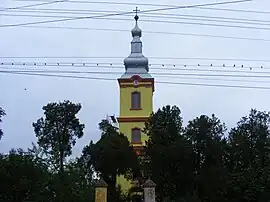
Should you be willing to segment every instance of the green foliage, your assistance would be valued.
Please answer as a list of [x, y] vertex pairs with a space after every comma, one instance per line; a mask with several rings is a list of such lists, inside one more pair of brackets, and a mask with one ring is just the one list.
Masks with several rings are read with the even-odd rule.
[[231, 129], [229, 134], [230, 156], [230, 161], [228, 166], [231, 171], [228, 181], [227, 180], [228, 186], [227, 197], [231, 199], [231, 201], [246, 201], [250, 202], [261, 201], [270, 201], [270, 196], [269, 191], [270, 185], [269, 177], [270, 171], [270, 158], [269, 154], [270, 150], [270, 114], [267, 112], [263, 112], [252, 109], [249, 115], [243, 118], [238, 122], [236, 127]]
[[227, 170], [225, 165], [228, 160], [228, 151], [227, 140], [223, 137], [226, 130], [225, 124], [213, 115], [210, 117], [203, 115], [189, 122], [185, 129], [182, 125], [182, 119], [180, 109], [175, 106], [166, 106], [154, 113], [146, 123], [144, 132], [150, 137], [147, 143], [147, 149], [148, 161], [145, 161], [143, 168], [144, 172], [151, 176], [157, 185], [156, 189], [159, 200], [196, 201], [195, 197], [208, 201], [220, 201], [224, 195], [223, 190], [226, 185], [224, 181], [227, 177]]
[[77, 138], [81, 138], [83, 135], [84, 124], [81, 124], [76, 116], [81, 108], [81, 104], [75, 104], [69, 101], [65, 101], [58, 103], [50, 103], [43, 107], [45, 118], [38, 119], [36, 123], [33, 123], [34, 130], [37, 138], [38, 138], [38, 144], [43, 150], [46, 155], [51, 158], [52, 162], [58, 167], [61, 173], [64, 171], [64, 163], [65, 157], [72, 155], [72, 148], [75, 144]]
[[[0, 124], [2, 121], [2, 117], [6, 115], [4, 110], [0, 107]], [[0, 129], [0, 141], [2, 137], [3, 136], [3, 132], [1, 128]]]
[[46, 192], [48, 184], [48, 180], [50, 175], [46, 167], [35, 160], [31, 154], [20, 149], [16, 150], [11, 150], [9, 154], [5, 155], [1, 155], [0, 160], [0, 177], [1, 181], [0, 188], [0, 201], [10, 202], [19, 201], [39, 201], [43, 199], [41, 198], [49, 197]]
[[150, 146], [151, 144], [158, 143], [167, 146], [169, 145], [177, 139], [181, 134], [183, 130], [183, 126], [182, 125], [183, 121], [181, 116], [181, 112], [179, 108], [175, 106], [171, 107], [170, 106], [166, 106], [161, 109], [158, 109], [157, 112], [152, 114], [149, 119], [145, 124], [145, 126], [144, 133], [149, 136], [148, 145]]
[[[9, 202], [42, 201], [58, 202], [63, 201], [94, 202], [94, 173], [102, 177], [108, 183], [108, 202], [127, 202], [131, 200], [130, 196], [124, 195], [121, 191], [121, 187], [116, 186], [116, 175], [124, 175], [132, 178], [132, 174], [142, 173], [144, 178], [139, 178], [140, 182], [149, 176], [157, 185], [156, 189], [157, 201], [168, 202], [237, 202], [241, 201], [254, 202], [261, 202], [270, 201], [270, 113], [252, 109], [248, 116], [242, 117], [235, 127], [231, 129], [227, 136], [225, 125], [214, 115], [210, 116], [202, 115], [192, 120], [184, 128], [180, 109], [175, 106], [166, 106], [153, 113], [145, 124], [144, 132], [149, 138], [146, 144], [146, 155], [137, 157], [124, 134], [119, 133], [118, 129], [105, 120], [100, 122], [101, 138], [95, 143], [91, 142], [85, 146], [80, 157], [68, 161], [66, 157], [70, 156], [77, 139], [82, 137], [84, 126], [76, 116], [81, 108], [81, 104], [74, 104], [69, 101], [57, 103], [50, 103], [43, 107], [45, 117], [37, 120], [33, 125], [38, 141], [27, 151], [20, 149], [11, 151], [7, 154], [0, 154], [0, 200]], [[0, 123], [5, 113], [0, 107]], [[0, 138], [4, 135], [0, 129]]]
[[233, 166], [232, 164], [233, 169], [240, 169], [252, 167], [264, 167], [270, 164], [269, 160], [270, 144], [269, 140], [270, 136], [270, 132], [269, 128], [270, 122], [270, 113], [262, 112], [252, 109], [248, 117], [244, 117], [237, 123], [237, 127], [231, 129], [229, 136], [231, 148], [231, 157], [233, 160]]
[[107, 121], [103, 120], [99, 125], [101, 130], [101, 136], [100, 140], [96, 143], [90, 142], [90, 144], [83, 149], [83, 154], [80, 160], [90, 167], [91, 165], [98, 174], [102, 176], [104, 180], [108, 183], [109, 187], [109, 193], [110, 199], [115, 201], [117, 199], [113, 198], [118, 194], [115, 191], [116, 179], [117, 175], [121, 175], [126, 173], [131, 169], [137, 169], [138, 165], [137, 159], [135, 154], [130, 146], [128, 139]]
[[226, 153], [227, 149], [226, 140], [224, 136], [224, 133], [226, 130], [225, 124], [223, 123], [213, 114], [211, 118], [205, 115], [202, 115], [189, 122], [185, 130], [184, 136], [191, 142], [193, 150], [194, 156], [192, 159], [194, 160], [194, 182], [195, 190], [198, 194], [199, 198], [209, 201], [215, 201], [222, 200], [219, 198], [223, 198], [223, 193], [222, 191], [225, 185], [223, 182], [226, 178], [227, 172], [225, 165]]
[[179, 108], [175, 106], [172, 107], [166, 106], [154, 113], [146, 123], [144, 132], [148, 135], [149, 139], [147, 142], [147, 148], [146, 152], [148, 157], [148, 161], [146, 161], [143, 168], [146, 175], [151, 175], [157, 186], [157, 193], [161, 201], [164, 197], [175, 198], [179, 195], [185, 195], [191, 186], [193, 162], [192, 161], [192, 150], [191, 143], [183, 138], [182, 134], [183, 130], [181, 113]]
[[65, 196], [64, 196], [66, 200], [64, 201], [79, 201], [84, 202], [93, 201], [94, 199], [94, 189], [92, 175], [92, 171], [90, 174], [88, 169], [84, 169], [86, 168], [81, 164], [80, 163], [78, 159], [77, 160], [69, 162], [66, 167], [64, 177], [65, 186], [64, 187]]
[[128, 139], [122, 134], [118, 132], [116, 128], [115, 128], [105, 120], [100, 123], [100, 127], [102, 134], [101, 139], [95, 144], [92, 142], [87, 146], [83, 149], [83, 154], [82, 159], [88, 159], [88, 163], [94, 167], [95, 171], [103, 175], [110, 176], [114, 178], [118, 175], [125, 174], [129, 169], [134, 167], [137, 163], [136, 155], [135, 154], [130, 146]]
[[117, 185], [115, 191], [116, 189], [115, 194], [115, 201], [120, 202], [130, 202], [131, 200], [130, 196], [127, 195], [123, 193], [120, 185]]
[[[4, 183], [0, 183], [0, 201], [10, 202], [19, 201], [45, 201], [56, 202], [61, 201], [94, 202], [94, 187], [92, 183], [92, 179], [88, 178], [86, 172], [82, 166], [76, 161], [69, 162], [66, 166], [63, 179], [64, 179], [64, 187], [62, 184], [62, 180], [59, 175], [49, 171], [46, 165], [37, 160], [37, 158], [30, 152], [26, 152], [21, 149], [16, 150], [11, 150], [9, 154], [0, 156], [0, 178]], [[63, 195], [58, 194], [61, 191]]]

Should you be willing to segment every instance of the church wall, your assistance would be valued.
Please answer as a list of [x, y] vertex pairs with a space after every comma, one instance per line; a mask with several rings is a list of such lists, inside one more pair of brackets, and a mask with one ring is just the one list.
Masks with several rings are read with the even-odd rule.
[[[144, 129], [145, 123], [143, 122], [121, 122], [123, 123], [119, 123], [120, 132], [124, 134], [128, 139], [130, 142], [131, 140], [132, 127], [133, 128], [140, 128], [142, 130]], [[141, 133], [141, 139], [144, 146], [144, 143], [148, 138], [145, 134]], [[133, 146], [141, 146], [141, 144], [133, 144]]]
[[[136, 22], [135, 26], [132, 30], [131, 52], [129, 56], [124, 60], [125, 69], [125, 73], [118, 79], [120, 95], [120, 113], [117, 118], [119, 125], [119, 131], [124, 134], [132, 145], [137, 155], [144, 155], [144, 147], [148, 137], [142, 132], [145, 126], [145, 120], [146, 122], [153, 111], [153, 101], [154, 83], [154, 79], [149, 72], [149, 67], [148, 60], [142, 53], [142, 43], [140, 39], [142, 31], [138, 26], [137, 22], [139, 17], [136, 14], [135, 18]], [[130, 172], [130, 176], [117, 176], [117, 184], [120, 184], [123, 191], [126, 192], [131, 188], [131, 181], [126, 179], [136, 178], [139, 176], [131, 174]], [[132, 107], [137, 108], [132, 110]], [[135, 143], [132, 143], [132, 139]]]
[[[148, 86], [145, 87], [141, 86], [141, 87], [134, 88], [136, 87], [121, 87], [120, 90], [120, 117], [147, 117], [152, 113], [153, 107], [152, 97], [153, 98], [152, 88]], [[131, 93], [135, 91], [140, 92], [141, 94], [141, 110], [131, 110]]]

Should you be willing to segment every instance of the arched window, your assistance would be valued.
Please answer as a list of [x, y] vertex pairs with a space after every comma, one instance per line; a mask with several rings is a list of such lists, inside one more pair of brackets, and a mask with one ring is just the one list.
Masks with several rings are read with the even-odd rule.
[[131, 142], [134, 143], [141, 143], [141, 130], [138, 128], [133, 128], [132, 131]]
[[137, 92], [132, 92], [131, 99], [131, 109], [141, 109], [141, 96], [140, 92], [139, 92], [135, 91]]

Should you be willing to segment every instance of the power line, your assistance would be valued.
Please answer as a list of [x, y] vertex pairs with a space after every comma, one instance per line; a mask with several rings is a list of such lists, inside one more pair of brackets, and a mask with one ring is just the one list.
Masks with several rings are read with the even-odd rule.
[[40, 6], [49, 5], [53, 4], [68, 1], [66, 0], [56, 0], [58, 1], [53, 1], [41, 3], [35, 4], [27, 5], [16, 7], [5, 8], [1, 8], [0, 11], [13, 10], [25, 8], [35, 7]]
[[[67, 1], [67, 3], [77, 3], [94, 4], [98, 4], [121, 5], [141, 6], [145, 6], [162, 7], [177, 7], [180, 5], [163, 4], [144, 3], [135, 3], [125, 2], [101, 1]], [[28, 1], [26, 2], [32, 1], [30, 2], [36, 1], [47, 2], [49, 1], [41, 0], [15, 0], [18, 1]], [[250, 2], [254, 0], [241, 0], [240, 1], [236, 1], [232, 2], [235, 3]], [[219, 5], [228, 4], [225, 2], [220, 2], [222, 3], [214, 4], [215, 5]], [[208, 5], [211, 6], [213, 5]], [[210, 4], [212, 4], [211, 2]]]
[[[216, 81], [233, 82], [240, 82], [257, 83], [270, 83], [270, 80], [253, 80], [233, 79], [221, 78], [215, 78], [197, 77], [193, 77], [179, 76], [175, 77], [163, 75], [158, 75], [154, 77], [158, 77], [174, 79], [176, 78], [179, 79], [199, 80]], [[32, 69], [32, 71], [26, 71], [28, 72], [22, 71], [14, 71], [14, 69], [19, 70], [15, 68], [10, 71], [3, 71], [4, 74], [6, 72], [11, 73], [9, 72], [14, 73], [12, 72], [19, 73], [40, 73], [44, 72], [49, 73], [68, 73], [65, 71], [52, 71], [44, 69], [40, 71], [36, 71], [36, 69]], [[87, 72], [78, 72], [81, 73], [89, 73]]]
[[269, 16], [270, 12], [264, 11], [247, 10], [237, 9], [233, 9], [217, 8], [209, 8], [197, 7], [195, 7], [199, 9], [212, 10], [224, 11], [235, 12], [240, 12], [249, 13], [264, 14], [268, 14]]
[[[120, 5], [129, 5], [136, 6], [134, 5], [141, 6], [145, 6], [162, 7], [173, 7], [177, 5], [162, 4], [138, 3], [134, 4], [136, 3], [120, 2], [108, 2], [90, 1], [69, 1], [66, 3], [79, 3], [96, 4], [108, 4], [115, 5], [113, 4]], [[235, 12], [253, 13], [260, 14], [270, 14], [270, 12], [264, 11], [251, 10], [237, 9], [216, 8], [199, 7], [193, 7], [197, 9], [214, 10], [224, 11]], [[44, 2], [44, 0], [15, 0], [18, 1], [25, 1], [29, 2], [38, 1]]]
[[[107, 13], [121, 12], [125, 12], [123, 11], [109, 10], [97, 10], [77, 9], [48, 9], [44, 8], [46, 9], [22, 9], [3, 11], [6, 12], [31, 13], [48, 13], [61, 14], [65, 13], [70, 14], [81, 14], [79, 15], [86, 14]], [[173, 19], [181, 19], [181, 17], [189, 17], [194, 18], [194, 17], [215, 19], [234, 20], [252, 22], [270, 22], [269, 20], [261, 20], [242, 18], [236, 18], [219, 16], [215, 16], [195, 15], [180, 14], [162, 13], [158, 13], [154, 12], [156, 13], [147, 13], [139, 15], [141, 16], [150, 16], [148, 15], [154, 16], [157, 18], [159, 17]], [[132, 14], [127, 14], [128, 16]]]
[[[160, 4], [144, 3], [137, 3], [123, 2], [107, 1], [68, 1], [68, 3], [76, 3], [74, 4], [78, 3], [93, 4], [101, 4], [118, 5], [127, 5], [136, 6], [134, 5], [139, 6], [145, 6], [162, 7], [175, 7], [179, 5]], [[49, 1], [41, 0], [17, 0], [15, 1], [22, 2], [20, 1], [35, 2], [47, 2]]]
[[[188, 60], [207, 61], [227, 61], [250, 62], [270, 62], [270, 59], [257, 59], [237, 58], [218, 58], [198, 57], [173, 57], [153, 56], [148, 56], [147, 58], [151, 59], [160, 60]], [[0, 56], [0, 59], [123, 59], [127, 56]], [[158, 63], [161, 64], [167, 64], [165, 63]], [[98, 63], [93, 63], [96, 64]]]
[[[248, 29], [261, 30], [270, 30], [270, 28], [264, 27], [245, 26], [235, 25], [214, 24], [209, 23], [193, 22], [174, 21], [154, 20], [147, 20], [141, 19], [140, 21], [144, 22], [157, 23], [161, 23], [180, 24], [194, 25], [207, 26], [221, 27], [236, 28]], [[129, 21], [132, 19], [114, 18], [107, 18], [107, 16], [115, 15], [113, 14], [106, 14], [108, 15], [93, 16], [85, 18], [83, 17], [85, 19], [105, 20], [124, 21]], [[266, 25], [264, 26], [270, 25], [270, 24], [259, 23], [251, 22], [228, 21], [227, 21], [208, 19], [209, 20], [202, 20], [204, 21], [224, 22], [225, 23], [240, 23], [260, 25]], [[36, 24], [40, 24], [41, 20], [38, 22], [25, 23], [10, 25], [0, 25], [0, 27], [13, 27], [29, 25]], [[47, 17], [71, 19], [73, 19], [69, 16], [39, 16], [29, 15], [28, 16], [37, 17]], [[184, 19], [193, 20], [201, 20], [203, 19], [194, 19], [186, 18]], [[13, 14], [12, 14], [4, 14], [2, 15], [17, 16]], [[51, 23], [52, 22], [57, 22], [54, 20], [50, 20]], [[16, 15], [18, 16], [27, 16], [27, 15]], [[61, 21], [65, 19], [60, 19]], [[42, 22], [46, 22], [45, 21], [42, 21]], [[47, 22], [49, 22], [50, 21], [46, 21]]]
[[[262, 25], [269, 26], [270, 24], [258, 22], [240, 21], [235, 21], [229, 20], [231, 21], [226, 20], [208, 19], [193, 18], [187, 17], [178, 18], [180, 17], [167, 17], [151, 15], [152, 16], [143, 16], [146, 18], [152, 18], [171, 19], [186, 20], [201, 21], [205, 21], [227, 23], [247, 24], [256, 25]], [[71, 16], [51, 15], [41, 15], [23, 14], [1, 14], [2, 16], [21, 17], [25, 17], [44, 18], [70, 18], [74, 16]], [[174, 21], [154, 20], [146, 20], [142, 19], [139, 21], [145, 22], [149, 22], [154, 23], [152, 22], [161, 23], [174, 23], [179, 24], [177, 23], [184, 24], [191, 24], [193, 23], [186, 22]], [[229, 27], [239, 28], [256, 29], [261, 29], [257, 27], [246, 27], [242, 26], [226, 25], [206, 24], [199, 23], [201, 24], [200, 25], [218, 26]], [[129, 21], [133, 19], [125, 18], [91, 18], [94, 20], [113, 20], [120, 21], [118, 20]], [[266, 22], [270, 22], [270, 21], [266, 21]], [[269, 28], [266, 29], [269, 30]]]
[[[207, 23], [195, 22], [187, 22], [173, 21], [155, 20], [147, 20], [141, 19], [140, 21], [144, 22], [157, 23], [161, 23], [178, 24], [196, 25], [205, 26], [223, 27], [234, 28], [250, 29], [259, 30], [270, 30], [270, 28], [264, 27], [256, 27], [248, 26], [232, 25], [214, 24]], [[94, 18], [92, 19], [99, 20], [106, 20], [123, 21], [130, 21], [131, 19], [113, 18]], [[255, 23], [247, 22], [245, 23], [248, 24], [253, 24]], [[257, 23], [257, 24], [262, 25], [270, 25], [270, 24], [261, 24]], [[208, 20], [203, 20], [206, 21], [210, 21]], [[193, 19], [191, 20], [195, 20], [197, 19]], [[223, 21], [218, 21], [221, 22]], [[234, 23], [236, 23], [235, 21]]]
[[[224, 36], [212, 35], [202, 34], [188, 33], [184, 33], [164, 32], [144, 31], [146, 32], [144, 33], [150, 33], [155, 34], [153, 33], [162, 34], [180, 35], [187, 36], [199, 36], [217, 38], [237, 39], [244, 40], [264, 41], [270, 41], [270, 40], [266, 39], [251, 38], [245, 37]], [[112, 29], [100, 29], [92, 28], [72, 27], [52, 27], [44, 26], [40, 27], [36, 26], [22, 26], [24, 27], [43, 28], [65, 29], [72, 30], [86, 30], [105, 31], [128, 31], [130, 30]], [[42, 17], [71, 17], [69, 16], [51, 16], [31, 15], [25, 15], [3, 14], [1, 15], [14, 16], [23, 16]], [[161, 21], [157, 21], [155, 22], [172, 23], [183, 23], [181, 22], [177, 22]], [[131, 20], [129, 19], [123, 19], [107, 18], [105, 19], [114, 20]], [[233, 22], [236, 23], [244, 23], [253, 24], [257, 24], [259, 23], [239, 22]], [[164, 18], [161, 16], [156, 16], [152, 15], [152, 17], [159, 18]], [[153, 22], [153, 20], [143, 20], [141, 21]], [[256, 30], [256, 27], [239, 27], [242, 28], [255, 28]], [[192, 20], [202, 20], [200, 19], [191, 19], [187, 18], [185, 19]], [[208, 21], [214, 21], [221, 22], [217, 20], [205, 20]], [[185, 16], [195, 16], [193, 15], [182, 15]], [[230, 21], [221, 21], [223, 22], [232, 22]], [[263, 25], [270, 25], [268, 24], [260, 24]], [[213, 18], [218, 18], [216, 17], [210, 16]], [[262, 21], [265, 22], [270, 22], [270, 21]], [[208, 17], [206, 16], [202, 16], [206, 18]], [[106, 11], [100, 11], [103, 12], [108, 12]], [[244, 20], [249, 20], [247, 19], [241, 19]], [[211, 25], [216, 26], [216, 25], [211, 24]], [[145, 17], [149, 17], [151, 16], [147, 16]], [[103, 18], [99, 18], [97, 19], [101, 19]], [[225, 26], [227, 25], [223, 25], [221, 26]], [[95, 13], [97, 12], [96, 10]], [[185, 23], [187, 22], [182, 22]], [[201, 24], [204, 25], [206, 24]]]
[[31, 22], [22, 23], [16, 24], [0, 25], [0, 27], [13, 27], [29, 25], [42, 24], [48, 23], [61, 22], [76, 20], [87, 19], [99, 18], [104, 17], [114, 16], [126, 14], [132, 13], [134, 12], [126, 12], [124, 13], [118, 13], [102, 15], [95, 16], [91, 16], [75, 17], [66, 19], [52, 20], [45, 21]]
[[[215, 87], [234, 88], [251, 89], [266, 90], [270, 90], [270, 87], [260, 86], [251, 86], [233, 85], [214, 84], [196, 83], [180, 82], [162, 81], [155, 81], [155, 83], [166, 84], [184, 85], [193, 86]], [[75, 79], [79, 79], [98, 80], [103, 80], [112, 81], [116, 81], [116, 79], [114, 78], [91, 77], [79, 76], [58, 75], [50, 74], [43, 74], [25, 73], [15, 73], [13, 72], [8, 74], [21, 75], [38, 76], [49, 77], [68, 78]]]
[[[256, 38], [243, 37], [227, 36], [218, 35], [204, 34], [189, 33], [171, 32], [147, 31], [147, 30], [143, 32], [147, 34], [155, 34], [174, 35], [190, 36], [199, 37], [209, 37], [214, 38], [233, 39], [241, 40], [260, 41], [269, 42], [270, 40], [270, 39]], [[76, 27], [72, 27], [50, 26], [34, 26], [29, 25], [25, 26], [20, 26], [20, 28], [29, 28], [48, 29], [58, 29], [73, 30], [98, 31], [103, 31], [122, 32], [130, 32], [130, 30], [120, 29], [99, 28]]]
[[[129, 5], [136, 6], [134, 5], [141, 6], [146, 6], [163, 7], [173, 7], [177, 5], [161, 4], [155, 4], [145, 3], [147, 4], [142, 3], [138, 3], [134, 4], [135, 3], [121, 2], [108, 2], [90, 1], [69, 1], [66, 3], [78, 3], [83, 2], [81, 3], [96, 4], [109, 4], [113, 5], [115, 4], [120, 5], [118, 4], [125, 5]], [[193, 7], [196, 9], [214, 10], [224, 11], [235, 12], [253, 13], [260, 14], [270, 14], [270, 12], [264, 11], [249, 10], [239, 9], [232, 9], [220, 8], [216, 8], [198, 7]], [[44, 0], [15, 0], [18, 1], [25, 1], [29, 2], [38, 1], [44, 2]]]
[[[42, 21], [34, 22], [30, 22], [15, 24], [4, 25], [0, 25], [0, 27], [9, 27], [20, 26], [31, 25], [49, 23], [60, 22], [76, 20], [85, 19], [98, 18], [102, 17], [106, 17], [122, 15], [133, 13], [134, 12], [126, 12], [122, 13], [117, 13], [104, 15], [96, 16], [89, 16], [77, 17], [65, 19], [54, 20]], [[185, 6], [181, 6], [165, 8], [153, 9], [141, 11], [138, 12], [140, 13], [146, 13], [160, 11], [177, 10], [175, 9], [187, 8], [200, 7], [218, 5], [233, 4], [238, 3], [251, 1], [253, 0], [240, 0], [238, 1], [232, 1], [222, 2], [203, 4], [198, 4]]]
[[[154, 64], [149, 64], [150, 69], [153, 70], [153, 69], [158, 70], [169, 70], [190, 71], [201, 71], [224, 72], [245, 73], [266, 73], [264, 72], [258, 71], [256, 72], [252, 70], [257, 68], [264, 69], [266, 68], [263, 66], [254, 66], [248, 65], [250, 66], [238, 65], [240, 66], [234, 65], [218, 65], [208, 64], [210, 65], [202, 64], [187, 64], [189, 65], [183, 64], [172, 64], [152, 63]], [[56, 64], [48, 63], [39, 63], [35, 62], [31, 63], [3, 62], [0, 63], [0, 68], [11, 68], [19, 66], [23, 67], [25, 69], [29, 66], [36, 67], [34, 68], [41, 67], [71, 67], [98, 68], [103, 69], [101, 68], [118, 69], [124, 69], [124, 67], [122, 63], [88, 63], [90, 62], [82, 63], [54, 63]], [[234, 68], [232, 69], [239, 68], [243, 69], [248, 67], [249, 71], [229, 70], [224, 70], [224, 68]], [[211, 69], [201, 69], [202, 67], [206, 67], [211, 68]], [[221, 69], [212, 69], [213, 68], [223, 68]], [[190, 67], [199, 67], [197, 68], [188, 68]], [[151, 67], [153, 66], [161, 66], [159, 67]], [[172, 67], [167, 67], [170, 66]]]
[[[189, 76], [208, 77], [223, 77], [250, 78], [262, 78], [267, 79], [265, 78], [270, 78], [270, 75], [247, 75], [223, 74], [209, 74], [189, 73], [179, 73], [165, 72], [159, 73], [155, 72], [151, 72], [152, 75], [156, 75], [173, 76]], [[29, 70], [8, 70], [10, 71], [1, 70], [0, 72], [5, 73], [9, 72], [12, 73], [12, 72], [16, 73], [31, 73], [35, 72], [42, 73], [70, 73], [75, 74], [73, 73], [96, 74], [101, 74], [101, 75], [105, 74], [112, 75], [116, 75], [123, 74], [123, 72], [119, 72], [109, 71], [111, 72], [105, 71], [65, 71], [45, 70], [33, 70], [35, 71]], [[131, 74], [136, 74], [136, 72], [128, 72]]]
[[[258, 74], [270, 74], [270, 72], [261, 72], [243, 71], [236, 71], [228, 70], [230, 71], [222, 70], [196, 69], [184, 69], [176, 68], [178, 69], [168, 68], [150, 68], [153, 70], [164, 70], [183, 71], [187, 71], [206, 72], [211, 72], [234, 73], [239, 73]], [[91, 71], [65, 70], [57, 70], [39, 69], [26, 69], [26, 71], [24, 67], [24, 69], [20, 69], [18, 70], [22, 70], [19, 72], [36, 72], [63, 73], [77, 73], [82, 74], [95, 73], [99, 74], [100, 73], [110, 74], [111, 72], [99, 71]], [[170, 73], [168, 74], [164, 72], [159, 72], [159, 73], [151, 71], [150, 72], [151, 74], [162, 75], [178, 75], [178, 73]], [[10, 67], [6, 68], [0, 67], [0, 69], [10, 69], [7, 71], [13, 71], [18, 72], [16, 71], [19, 69], [13, 68], [11, 69]], [[118, 67], [97, 67], [100, 69], [106, 68], [115, 69], [121, 69]], [[124, 72], [114, 72], [112, 73], [121, 74]], [[135, 71], [134, 74], [136, 74]]]

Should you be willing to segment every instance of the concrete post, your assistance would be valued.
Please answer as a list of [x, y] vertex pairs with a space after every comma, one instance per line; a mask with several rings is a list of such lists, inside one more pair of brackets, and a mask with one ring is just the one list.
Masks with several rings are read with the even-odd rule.
[[155, 190], [156, 184], [150, 179], [149, 179], [144, 183], [143, 187], [144, 191], [144, 201], [147, 202], [153, 202], [157, 201], [155, 199]]
[[108, 186], [106, 182], [102, 179], [100, 179], [95, 185], [95, 202], [107, 202], [107, 188]]

